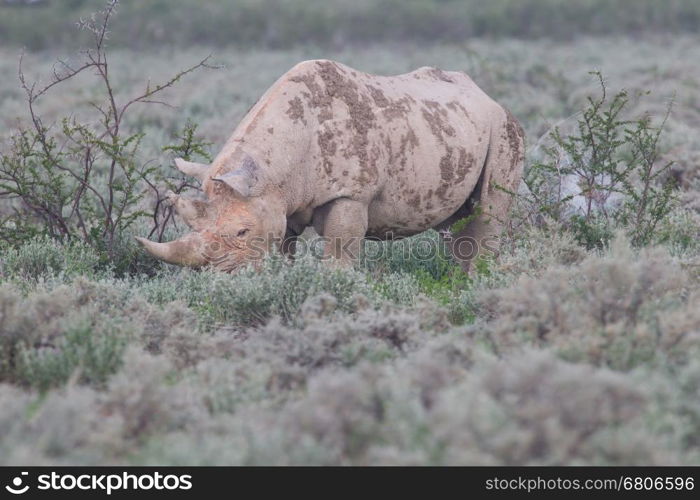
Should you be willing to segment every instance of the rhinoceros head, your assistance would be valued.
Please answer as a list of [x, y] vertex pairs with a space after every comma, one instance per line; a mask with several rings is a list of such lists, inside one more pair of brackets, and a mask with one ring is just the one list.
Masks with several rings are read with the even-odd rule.
[[177, 240], [165, 243], [154, 242], [143, 238], [137, 238], [147, 251], [157, 258], [173, 264], [194, 267], [212, 266], [220, 270], [230, 272], [248, 263], [259, 262], [263, 255], [281, 242], [286, 226], [285, 210], [280, 196], [271, 192], [255, 161], [246, 154], [237, 154], [224, 161], [217, 161], [212, 166], [192, 163], [177, 158], [176, 165], [183, 173], [198, 178], [201, 182], [206, 200], [192, 199], [168, 192], [168, 200], [193, 231]]

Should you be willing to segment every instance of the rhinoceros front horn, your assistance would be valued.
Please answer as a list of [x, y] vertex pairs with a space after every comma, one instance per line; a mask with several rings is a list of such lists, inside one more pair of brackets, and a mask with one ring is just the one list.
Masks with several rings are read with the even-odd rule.
[[206, 174], [210, 166], [203, 164], [186, 161], [178, 157], [175, 161], [176, 166], [180, 171], [186, 175], [194, 177], [199, 180], [203, 182], [206, 178]]
[[204, 244], [199, 233], [194, 232], [186, 235], [176, 240], [165, 243], [154, 242], [144, 238], [136, 237], [136, 239], [150, 254], [159, 259], [169, 263], [183, 266], [196, 267], [200, 267], [206, 265], [208, 261], [205, 256]]

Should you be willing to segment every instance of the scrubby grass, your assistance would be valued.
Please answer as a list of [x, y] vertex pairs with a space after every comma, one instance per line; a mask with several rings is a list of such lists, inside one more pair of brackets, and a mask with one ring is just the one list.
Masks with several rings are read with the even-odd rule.
[[[506, 231], [499, 260], [484, 262], [475, 277], [465, 278], [440, 246], [436, 232], [389, 244], [368, 243], [362, 265], [348, 270], [330, 268], [308, 256], [291, 263], [272, 255], [260, 270], [230, 275], [176, 268], [149, 260], [126, 238], [118, 255], [142, 257], [130, 272], [103, 257], [99, 250], [79, 243], [63, 244], [38, 236], [19, 246], [2, 247], [0, 262], [0, 463], [8, 464], [700, 464], [700, 285], [700, 144], [694, 131], [700, 117], [697, 99], [700, 71], [686, 61], [700, 53], [693, 37], [670, 40], [585, 39], [573, 44], [471, 41], [467, 46], [384, 47], [330, 52], [314, 46], [267, 52], [224, 49], [215, 55], [229, 67], [172, 88], [166, 98], [180, 108], [136, 109], [129, 127], [145, 134], [141, 153], [165, 171], [171, 155], [161, 150], [189, 117], [216, 151], [259, 93], [292, 64], [307, 57], [333, 57], [371, 72], [398, 73], [426, 64], [467, 70], [482, 87], [513, 110], [529, 134], [529, 162], [541, 158], [539, 137], [581, 108], [596, 88], [587, 71], [599, 67], [612, 89], [653, 90], [644, 100], [631, 100], [631, 112], [663, 116], [669, 96], [676, 91], [676, 103], [660, 152], [676, 163], [668, 174], [678, 181], [679, 204], [656, 228], [649, 247], [635, 248], [619, 230], [609, 245], [587, 249], [574, 234], [547, 218], [528, 224], [517, 216]], [[112, 61], [119, 91], [169, 72], [176, 56], [162, 49], [135, 57], [131, 51], [115, 52]], [[0, 124], [7, 131], [22, 113], [15, 83], [14, 53], [4, 47], [0, 61]], [[67, 106], [78, 116], [97, 89], [75, 83], [59, 98], [42, 103], [46, 118], [63, 116]], [[178, 68], [210, 51], [206, 48], [177, 51]], [[49, 68], [49, 54], [29, 54], [26, 62]], [[3, 201], [2, 215], [12, 209], [12, 202]]]
[[[660, 248], [635, 252], [623, 238], [603, 253], [572, 255], [571, 240], [556, 241], [528, 234], [529, 253], [511, 251], [468, 290], [475, 316], [468, 326], [454, 326], [447, 311], [428, 296], [416, 296], [409, 306], [378, 295], [367, 272], [323, 269], [304, 261], [291, 265], [272, 259], [260, 275], [221, 276], [168, 268], [155, 280], [76, 279], [69, 285], [47, 279], [23, 294], [6, 285], [0, 298], [4, 313], [0, 426], [4, 429], [3, 463], [95, 463], [299, 464], [303, 463], [512, 464], [642, 464], [697, 463], [698, 408], [692, 402], [697, 395], [700, 328], [697, 254], [679, 259]], [[306, 288], [295, 288], [287, 278], [313, 274]], [[545, 260], [530, 263], [530, 251], [542, 254]], [[275, 274], [279, 279], [276, 294], [268, 292]], [[32, 425], [16, 415], [32, 413]], [[46, 391], [39, 404], [34, 391]]]

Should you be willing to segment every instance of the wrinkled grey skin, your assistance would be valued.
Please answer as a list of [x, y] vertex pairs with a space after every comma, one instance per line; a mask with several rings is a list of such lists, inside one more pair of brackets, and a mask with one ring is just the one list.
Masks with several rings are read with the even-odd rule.
[[441, 229], [471, 215], [449, 241], [454, 255], [466, 271], [477, 254], [496, 250], [498, 235], [522, 175], [524, 146], [522, 129], [510, 113], [483, 93], [466, 74], [425, 67], [403, 75], [385, 77], [366, 74], [330, 60], [303, 61], [281, 77], [248, 113], [210, 166], [176, 160], [179, 169], [201, 180], [205, 201], [170, 195], [170, 200], [193, 232], [176, 241], [162, 244], [138, 239], [150, 253], [168, 262], [195, 267], [209, 265], [227, 272], [260, 258], [273, 247], [292, 253], [296, 236], [311, 224], [326, 239], [325, 254], [347, 264], [357, 257], [361, 239], [367, 236], [385, 238], [409, 236], [431, 228]]

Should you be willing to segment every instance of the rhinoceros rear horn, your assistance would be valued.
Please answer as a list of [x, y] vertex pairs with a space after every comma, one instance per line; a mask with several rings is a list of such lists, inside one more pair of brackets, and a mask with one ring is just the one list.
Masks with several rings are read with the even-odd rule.
[[206, 173], [210, 166], [204, 164], [196, 163], [187, 161], [180, 158], [176, 158], [175, 163], [176, 167], [183, 173], [189, 176], [194, 177], [203, 182], [206, 177]]
[[176, 240], [165, 243], [160, 243], [151, 241], [144, 238], [136, 237], [137, 241], [152, 255], [158, 259], [173, 264], [192, 267], [201, 267], [208, 263], [205, 254], [204, 244], [199, 233], [194, 232], [186, 235]]

